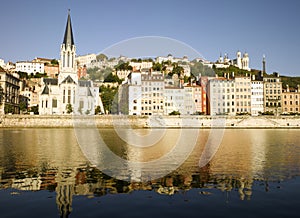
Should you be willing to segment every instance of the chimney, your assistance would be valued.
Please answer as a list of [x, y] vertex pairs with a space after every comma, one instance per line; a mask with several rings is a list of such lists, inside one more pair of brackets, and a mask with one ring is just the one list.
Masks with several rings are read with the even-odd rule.
[[286, 85], [286, 91], [289, 92], [289, 85]]
[[236, 77], [234, 76], [234, 72], [232, 72], [232, 78]]
[[253, 73], [252, 78], [253, 82], [255, 79], [255, 75]]

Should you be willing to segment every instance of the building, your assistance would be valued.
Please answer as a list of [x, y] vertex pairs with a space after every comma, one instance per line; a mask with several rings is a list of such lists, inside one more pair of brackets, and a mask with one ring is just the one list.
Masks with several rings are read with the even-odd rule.
[[156, 62], [160, 63], [170, 61], [171, 63], [175, 63], [182, 62], [188, 63], [191, 61], [189, 61], [187, 56], [183, 56], [182, 58], [178, 58], [174, 57], [173, 56], [172, 54], [168, 54], [168, 56], [166, 57], [162, 56], [158, 56], [156, 59]]
[[178, 111], [180, 114], [184, 114], [184, 103], [185, 91], [183, 87], [175, 86], [165, 86], [164, 89], [164, 115], [168, 115], [172, 112], [174, 111]]
[[264, 86], [263, 81], [255, 80], [255, 76], [253, 76], [253, 80], [251, 82], [251, 115], [253, 116], [257, 116], [263, 113], [264, 111]]
[[86, 55], [78, 56], [74, 59], [76, 59], [76, 65], [77, 63], [79, 67], [88, 66], [92, 65], [90, 64], [95, 62], [97, 61], [97, 57], [96, 54], [88, 54]]
[[[250, 77], [235, 77], [234, 79], [235, 83], [235, 102], [236, 114], [251, 114], [251, 81]], [[234, 93], [233, 91], [227, 88], [226, 90], [225, 90], [227, 94], [226, 99], [230, 99], [230, 93]]]
[[120, 88], [119, 93], [119, 112], [123, 114], [130, 115], [163, 115], [164, 111], [164, 80], [163, 73], [159, 72], [152, 72], [151, 70], [148, 72], [131, 72], [128, 76], [127, 81], [124, 82]]
[[287, 85], [286, 89], [283, 89], [282, 92], [282, 113], [285, 114], [298, 114], [300, 111], [300, 97], [299, 86], [298, 84], [297, 88], [291, 88]]
[[202, 103], [201, 96], [202, 98], [201, 86], [198, 85], [194, 83], [191, 84], [186, 84], [188, 85], [184, 86], [184, 109], [182, 114], [185, 115], [187, 115], [198, 114], [202, 112]]
[[248, 53], [244, 53], [242, 56], [242, 54], [239, 50], [236, 55], [236, 60], [235, 58], [232, 62], [232, 64], [235, 66], [241, 69], [249, 71], [251, 70], [249, 66], [249, 57]]
[[77, 69], [77, 65], [75, 59], [76, 51], [76, 47], [74, 43], [70, 14], [69, 12], [63, 42], [60, 49], [60, 61], [58, 78], [42, 78], [42, 86], [39, 99], [39, 113], [43, 115], [50, 114], [64, 114], [68, 113], [79, 114], [94, 114], [95, 108], [99, 103], [99, 91], [98, 87], [94, 87], [92, 81], [82, 80], [78, 80]]
[[235, 103], [235, 82], [233, 79], [221, 78], [216, 78], [208, 81], [208, 92], [207, 97], [208, 95], [209, 113], [211, 115], [234, 115], [236, 114]]
[[19, 85], [20, 81], [17, 74], [13, 74], [3, 71], [0, 68], [0, 114], [10, 113], [17, 114], [19, 113], [19, 105], [20, 87]]
[[282, 101], [281, 96], [282, 98], [282, 83], [278, 73], [274, 73], [273, 76], [263, 78], [264, 88], [264, 112], [267, 112], [272, 113], [275, 115], [280, 115], [282, 112], [282, 104], [281, 106]]
[[45, 72], [47, 76], [52, 78], [56, 78], [58, 77], [59, 69], [59, 65], [45, 64], [44, 67], [44, 74]]
[[164, 109], [163, 111], [164, 101], [164, 78], [163, 73], [157, 71], [153, 72], [151, 70], [148, 72], [142, 72], [141, 75], [142, 86], [141, 88], [142, 94], [141, 111], [141, 115], [163, 115]]
[[16, 62], [16, 72], [25, 72], [29, 75], [36, 75], [34, 74], [39, 73], [41, 74], [45, 73], [45, 69], [44, 68], [45, 64], [43, 62], [27, 61], [18, 61], [20, 62]]
[[119, 113], [127, 115], [141, 115], [141, 103], [142, 99], [141, 78], [141, 73], [139, 72], [131, 72], [128, 76], [127, 81], [124, 82], [119, 88], [118, 96], [119, 100], [119, 107], [118, 109]]
[[152, 68], [153, 64], [153, 63], [149, 61], [145, 61], [137, 62], [130, 61], [129, 64], [131, 66], [132, 66], [133, 71], [136, 71], [144, 69], [150, 70], [148, 69]]
[[111, 72], [115, 75], [117, 75], [119, 79], [126, 79], [130, 73], [132, 71], [130, 70], [119, 70]]
[[40, 105], [39, 104], [39, 93], [40, 92], [36, 91], [30, 87], [25, 87], [23, 91], [20, 92], [21, 95], [27, 97], [28, 99], [28, 108], [32, 108], [32, 107]]

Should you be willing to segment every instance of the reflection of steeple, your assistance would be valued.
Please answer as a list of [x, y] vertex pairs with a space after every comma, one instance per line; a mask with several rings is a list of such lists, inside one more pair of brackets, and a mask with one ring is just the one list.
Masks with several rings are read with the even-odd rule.
[[60, 216], [60, 217], [64, 218], [68, 217], [72, 210], [72, 197], [74, 193], [74, 185], [61, 185], [59, 184], [56, 188], [56, 202], [59, 210]]

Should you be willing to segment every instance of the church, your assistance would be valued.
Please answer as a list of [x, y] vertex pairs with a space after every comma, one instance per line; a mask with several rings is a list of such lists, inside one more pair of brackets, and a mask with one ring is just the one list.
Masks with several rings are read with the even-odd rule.
[[43, 78], [42, 83], [41, 92], [39, 98], [39, 115], [50, 115], [55, 114], [60, 115], [64, 114], [87, 115], [93, 115], [97, 106], [101, 104], [101, 100], [99, 96], [99, 88], [94, 86], [92, 81], [88, 80], [79, 80], [77, 73], [77, 65], [75, 60], [76, 52], [76, 48], [73, 36], [70, 12], [69, 10], [63, 42], [60, 48], [60, 61], [58, 78]]

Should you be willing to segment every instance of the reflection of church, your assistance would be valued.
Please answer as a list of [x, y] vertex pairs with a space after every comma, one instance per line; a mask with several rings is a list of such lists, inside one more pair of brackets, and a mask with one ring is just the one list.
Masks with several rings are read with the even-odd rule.
[[98, 87], [94, 87], [92, 81], [83, 80], [79, 80], [77, 74], [77, 68], [75, 59], [76, 51], [76, 47], [74, 43], [70, 14], [69, 12], [63, 42], [61, 46], [59, 72], [58, 78], [43, 78], [42, 83], [41, 94], [40, 92], [39, 112], [41, 115], [56, 114], [64, 114], [72, 112], [75, 114], [94, 114], [95, 107], [98, 106], [100, 101], [99, 96], [99, 91]]

